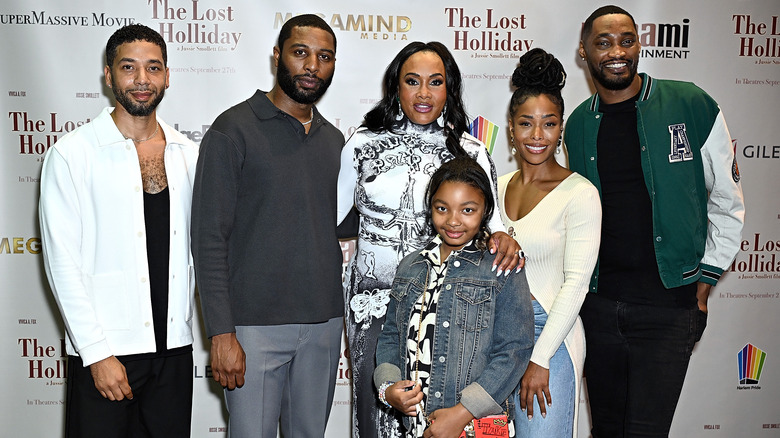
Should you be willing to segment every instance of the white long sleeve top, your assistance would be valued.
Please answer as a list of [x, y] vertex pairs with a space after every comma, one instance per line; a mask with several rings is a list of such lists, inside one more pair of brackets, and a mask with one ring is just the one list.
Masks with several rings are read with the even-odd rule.
[[[47, 152], [43, 164], [39, 213], [45, 271], [66, 327], [66, 349], [68, 354], [79, 355], [86, 366], [111, 356], [152, 352], [156, 349], [152, 316], [145, 229], [142, 178], [137, 153], [132, 140], [124, 138], [109, 115], [114, 108], [105, 108], [95, 119], [64, 136]], [[167, 349], [185, 346], [193, 342], [191, 325], [194, 279], [190, 249], [190, 217], [192, 189], [198, 152], [197, 146], [184, 136], [158, 119], [167, 141], [164, 158], [170, 197], [170, 238]]]
[[[549, 193], [525, 216], [516, 220], [509, 219], [504, 210], [507, 184], [516, 172], [501, 176], [498, 180], [498, 186], [501, 217], [508, 231], [520, 244], [527, 258], [525, 268], [531, 293], [548, 314], [548, 319], [533, 349], [531, 361], [549, 370], [550, 360], [561, 344], [565, 343], [575, 369], [575, 387], [578, 400], [585, 355], [585, 339], [583, 326], [578, 314], [587, 292], [591, 275], [597, 259], [600, 241], [601, 219], [601, 206], [597, 190], [588, 180], [576, 173], [571, 174]], [[575, 409], [575, 427], [577, 422]]]

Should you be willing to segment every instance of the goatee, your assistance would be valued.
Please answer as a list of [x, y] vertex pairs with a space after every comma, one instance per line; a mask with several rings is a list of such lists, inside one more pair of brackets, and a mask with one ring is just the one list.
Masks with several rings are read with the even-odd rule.
[[164, 96], [165, 88], [162, 88], [156, 96], [153, 101], [146, 103], [139, 103], [132, 100], [129, 93], [137, 90], [123, 91], [113, 79], [112, 76], [112, 90], [116, 100], [117, 104], [122, 106], [130, 115], [137, 117], [145, 117], [151, 115], [162, 100]]
[[302, 89], [297, 86], [296, 81], [299, 77], [314, 77], [311, 75], [303, 75], [293, 76], [280, 58], [277, 69], [277, 81], [283, 92], [295, 101], [301, 104], [313, 104], [323, 95], [332, 82], [332, 76], [325, 79], [316, 77], [318, 84], [316, 88], [310, 89]]
[[607, 90], [613, 90], [613, 91], [626, 89], [632, 84], [637, 74], [637, 63], [630, 60], [623, 60], [627, 63], [629, 70], [628, 76], [620, 77], [608, 78], [604, 71], [604, 69], [599, 66], [595, 66], [589, 63], [589, 67], [592, 78]]

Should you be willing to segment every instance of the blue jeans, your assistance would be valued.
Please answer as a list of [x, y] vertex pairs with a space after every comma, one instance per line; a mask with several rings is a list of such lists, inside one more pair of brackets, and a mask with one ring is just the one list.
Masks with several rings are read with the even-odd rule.
[[[517, 438], [539, 438], [548, 437], [552, 438], [571, 437], [573, 432], [573, 425], [575, 401], [575, 378], [573, 365], [564, 343], [562, 343], [551, 359], [549, 367], [550, 373], [548, 386], [550, 390], [552, 405], [547, 407], [546, 417], [542, 417], [538, 399], [534, 397], [533, 412], [533, 419], [529, 421], [526, 413], [520, 410], [519, 390], [514, 392], [515, 410], [515, 429]], [[535, 335], [535, 342], [537, 341], [547, 321], [547, 314], [537, 300], [533, 300]]]
[[588, 294], [580, 312], [585, 329], [587, 354], [585, 368], [591, 413], [593, 438], [646, 437], [667, 437], [682, 388], [693, 347], [700, 338], [706, 325], [706, 315], [695, 306], [688, 308], [668, 308], [620, 302]]

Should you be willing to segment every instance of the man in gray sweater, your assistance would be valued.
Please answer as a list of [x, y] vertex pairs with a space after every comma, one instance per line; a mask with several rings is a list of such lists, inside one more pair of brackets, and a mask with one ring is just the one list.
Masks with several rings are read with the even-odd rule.
[[280, 422], [283, 436], [323, 437], [332, 403], [343, 329], [342, 255], [336, 234], [336, 187], [343, 136], [313, 105], [330, 85], [335, 67], [336, 37], [326, 22], [313, 14], [294, 17], [283, 26], [273, 53], [277, 72], [276, 83], [270, 92], [257, 91], [252, 97], [222, 113], [202, 140], [193, 197], [192, 225], [193, 253], [206, 330], [211, 342], [211, 364], [214, 379], [225, 388], [231, 437], [276, 437]]

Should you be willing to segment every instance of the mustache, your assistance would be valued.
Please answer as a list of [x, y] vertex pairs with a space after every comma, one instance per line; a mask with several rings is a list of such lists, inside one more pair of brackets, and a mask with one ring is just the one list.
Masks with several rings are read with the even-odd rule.
[[316, 75], [308, 73], [304, 74], [298, 75], [296, 75], [292, 78], [296, 80], [301, 78], [314, 79], [322, 83], [324, 80]]
[[629, 58], [613, 58], [604, 61], [600, 63], [600, 65], [604, 65], [613, 62], [618, 61], [627, 63], [627, 65], [632, 65], [634, 64], [634, 60]]

